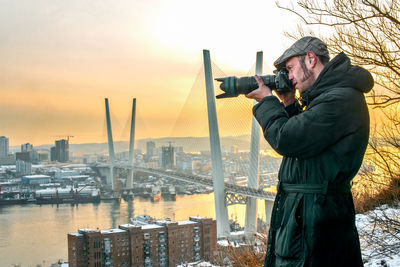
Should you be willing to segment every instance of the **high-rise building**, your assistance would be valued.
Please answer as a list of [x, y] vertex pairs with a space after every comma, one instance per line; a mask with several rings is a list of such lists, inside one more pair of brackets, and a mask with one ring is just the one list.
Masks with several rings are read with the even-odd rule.
[[174, 149], [175, 148], [170, 145], [167, 147], [168, 146], [163, 146], [162, 149], [160, 161], [160, 167], [164, 169], [171, 169], [175, 168], [176, 164], [176, 155]]
[[54, 146], [55, 147], [51, 147], [50, 150], [50, 160], [52, 161], [56, 161], [57, 159], [56, 151], [56, 147]]
[[29, 151], [25, 151], [21, 152], [16, 152], [15, 155], [17, 161], [19, 160], [27, 162], [30, 162], [31, 160], [31, 152]]
[[146, 154], [147, 158], [151, 158], [152, 156], [156, 155], [156, 149], [155, 142], [153, 141], [148, 141], [146, 144]]
[[73, 267], [94, 266], [130, 266], [134, 267], [145, 266], [153, 266], [157, 267], [174, 266], [187, 262], [193, 262], [201, 260], [209, 260], [216, 249], [217, 240], [216, 229], [216, 221], [210, 218], [198, 217], [191, 217], [186, 221], [177, 222], [165, 221], [154, 221], [150, 223], [138, 224], [128, 224], [120, 225], [118, 229], [101, 230], [83, 229], [78, 230], [78, 233], [72, 233], [68, 234], [68, 256], [69, 266]]
[[33, 149], [33, 145], [29, 143], [25, 143], [27, 144], [22, 144], [21, 147], [21, 152], [32, 151]]
[[3, 136], [1, 136], [0, 139], [0, 158], [4, 158], [8, 157], [9, 153], [9, 139], [7, 137]]
[[29, 175], [32, 173], [32, 163], [21, 160], [16, 160], [16, 173], [20, 174]]
[[68, 140], [62, 139], [60, 140], [56, 140], [55, 143], [55, 147], [52, 147], [51, 150], [51, 160], [53, 161], [64, 162], [68, 162], [69, 160], [69, 145]]
[[33, 145], [29, 143], [27, 143], [21, 145], [21, 152], [16, 152], [15, 155], [16, 160], [21, 160], [26, 162], [30, 162], [36, 164], [40, 162], [40, 160], [39, 155], [37, 150], [33, 149]]

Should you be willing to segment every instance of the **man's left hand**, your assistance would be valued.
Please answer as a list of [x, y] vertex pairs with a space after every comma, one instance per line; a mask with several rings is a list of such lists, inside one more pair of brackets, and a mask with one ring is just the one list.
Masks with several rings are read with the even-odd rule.
[[259, 87], [248, 94], [244, 95], [248, 98], [254, 99], [259, 102], [265, 97], [273, 95], [272, 94], [272, 92], [270, 88], [264, 84], [261, 78], [257, 75], [255, 75], [255, 78], [257, 82]]

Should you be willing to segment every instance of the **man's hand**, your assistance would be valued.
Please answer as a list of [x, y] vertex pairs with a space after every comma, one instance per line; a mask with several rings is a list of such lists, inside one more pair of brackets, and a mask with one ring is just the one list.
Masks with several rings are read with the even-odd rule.
[[254, 99], [259, 102], [265, 97], [273, 95], [272, 94], [272, 92], [270, 88], [264, 84], [261, 78], [257, 75], [255, 75], [255, 78], [257, 82], [259, 87], [248, 94], [244, 95], [248, 98]]
[[[273, 95], [271, 89], [263, 83], [263, 80], [257, 75], [255, 75], [255, 78], [259, 86], [260, 87], [253, 91], [246, 95], [244, 95], [248, 98], [254, 99], [259, 102], [265, 97]], [[285, 107], [292, 104], [296, 101], [295, 94], [294, 90], [293, 92], [289, 92], [284, 94], [277, 94], [280, 99], [281, 100]]]
[[279, 94], [277, 93], [278, 96], [281, 100], [285, 107], [292, 104], [297, 101], [295, 97], [295, 92], [293, 91], [291, 92], [286, 93], [282, 94]]

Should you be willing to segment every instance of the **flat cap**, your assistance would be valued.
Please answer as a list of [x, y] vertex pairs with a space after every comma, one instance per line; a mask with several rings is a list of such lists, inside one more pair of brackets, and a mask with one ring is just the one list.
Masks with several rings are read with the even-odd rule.
[[274, 66], [278, 69], [280, 69], [285, 66], [286, 61], [292, 57], [297, 56], [304, 55], [311, 51], [312, 52], [319, 56], [329, 57], [329, 52], [325, 43], [319, 39], [315, 37], [309, 36], [305, 36], [297, 41], [289, 48], [274, 62]]

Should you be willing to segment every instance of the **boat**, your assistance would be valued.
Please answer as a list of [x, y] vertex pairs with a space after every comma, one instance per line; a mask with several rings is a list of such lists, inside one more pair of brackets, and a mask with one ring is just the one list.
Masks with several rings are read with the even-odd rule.
[[152, 193], [151, 196], [151, 200], [152, 202], [156, 202], [161, 200], [161, 193], [159, 192], [157, 193]]
[[176, 190], [175, 186], [170, 186], [169, 189], [169, 194], [171, 199], [176, 200], [177, 198]]
[[9, 205], [22, 204], [26, 204], [28, 203], [28, 199], [26, 198], [19, 199], [13, 198], [0, 198], [0, 205]]
[[1, 192], [1, 187], [0, 190], [0, 205], [8, 205], [23, 204], [27, 204], [28, 202], [28, 198], [21, 198], [20, 192]]
[[85, 187], [77, 188], [67, 187], [65, 188], [50, 188], [38, 190], [35, 192], [36, 204], [59, 204], [70, 203], [74, 204], [81, 203], [96, 203], [100, 202], [100, 193], [99, 189], [94, 188], [90, 187]]
[[152, 191], [150, 195], [151, 199], [151, 201], [156, 202], [161, 200], [161, 191], [159, 186], [153, 186], [152, 189]]

